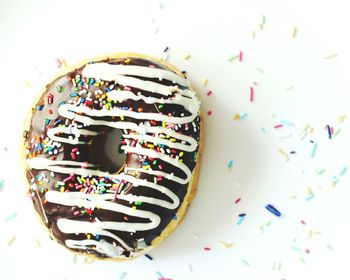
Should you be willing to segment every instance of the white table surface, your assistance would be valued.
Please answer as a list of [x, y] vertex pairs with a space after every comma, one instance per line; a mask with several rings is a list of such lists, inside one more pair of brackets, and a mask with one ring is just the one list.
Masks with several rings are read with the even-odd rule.
[[[350, 163], [350, 120], [345, 118], [343, 122], [338, 118], [349, 113], [350, 18], [346, 1], [253, 0], [241, 1], [116, 1], [50, 1], [0, 0], [0, 72], [1, 76], [0, 145], [0, 178], [4, 180], [4, 185], [0, 191], [0, 279], [72, 280], [77, 279], [160, 279], [160, 274], [169, 279], [287, 279], [350, 279], [349, 259], [350, 243], [350, 197], [349, 172], [344, 172]], [[34, 216], [30, 202], [24, 195], [24, 185], [18, 157], [18, 148], [23, 121], [33, 99], [47, 80], [57, 71], [56, 58], [64, 58], [68, 64], [108, 52], [132, 51], [163, 57], [163, 49], [169, 46], [169, 61], [188, 72], [190, 78], [197, 87], [204, 114], [204, 146], [197, 194], [184, 221], [175, 232], [151, 253], [153, 262], [144, 257], [133, 261], [120, 263], [97, 261], [89, 264], [82, 256], [74, 259], [73, 254], [49, 240]], [[263, 207], [270, 203], [282, 212], [282, 218], [275, 217]], [[337, 133], [330, 140], [325, 125], [332, 126]], [[246, 213], [245, 220], [237, 226], [239, 213]], [[243, 61], [228, 59], [237, 55], [242, 50]], [[254, 88], [254, 102], [249, 101], [250, 86]], [[247, 116], [241, 120], [233, 120], [236, 113]], [[308, 134], [303, 138], [302, 132], [309, 124]], [[289, 154], [288, 162], [278, 148]], [[226, 249], [220, 241], [234, 244]], [[228, 170], [227, 163], [234, 160], [232, 168]], [[207, 87], [201, 84], [204, 78], [208, 79]], [[192, 55], [188, 61], [183, 58], [188, 54]], [[282, 122], [284, 127], [273, 128]], [[207, 96], [209, 89], [214, 94]], [[318, 148], [313, 153], [315, 142]], [[293, 38], [294, 27], [297, 31]]]

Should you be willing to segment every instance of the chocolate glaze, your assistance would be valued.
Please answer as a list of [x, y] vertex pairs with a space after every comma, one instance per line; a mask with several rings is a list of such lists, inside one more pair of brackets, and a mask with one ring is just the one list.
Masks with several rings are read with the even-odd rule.
[[[55, 160], [71, 160], [71, 149], [78, 147], [80, 154], [75, 156], [77, 161], [93, 163], [100, 170], [112, 173], [118, 172], [125, 162], [129, 166], [141, 167], [142, 163], [135, 154], [125, 154], [120, 149], [122, 139], [120, 130], [102, 126], [89, 127], [90, 130], [95, 130], [101, 133], [97, 136], [80, 136], [89, 140], [89, 145], [73, 145], [62, 143], [62, 146], [46, 153], [32, 144], [40, 137], [44, 140], [47, 136], [47, 130], [60, 124], [68, 124], [73, 121], [59, 115], [57, 110], [60, 103], [75, 99], [74, 94], [74, 85], [72, 81], [76, 76], [82, 74], [82, 67], [56, 79], [52, 83], [47, 85], [45, 93], [41, 97], [33, 110], [29, 130], [24, 133], [24, 140], [27, 151], [27, 155], [45, 157]], [[47, 170], [37, 170], [27, 168], [27, 178], [30, 185], [37, 184], [37, 189], [30, 188], [34, 206], [55, 239], [64, 246], [67, 239], [86, 239], [86, 234], [64, 234], [57, 228], [57, 219], [64, 218], [86, 221], [93, 221], [97, 218], [104, 221], [125, 221], [125, 214], [95, 208], [91, 213], [82, 213], [75, 215], [76, 211], [87, 210], [75, 206], [71, 207], [52, 203], [45, 201], [45, 191], [50, 190], [61, 191], [56, 181], [62, 181], [68, 175], [57, 173], [53, 174]], [[153, 204], [144, 203], [137, 205], [138, 209], [146, 210], [156, 213], [161, 219], [159, 226], [152, 230], [140, 231], [133, 233], [122, 231], [111, 231], [125, 241], [131, 247], [140, 250], [137, 246], [137, 240], [144, 239], [147, 245], [151, 244], [154, 239], [162, 232], [172, 219], [176, 219], [176, 213], [179, 207], [175, 209], [167, 209]], [[158, 198], [169, 201], [168, 197], [157, 191], [140, 186], [135, 187], [130, 183], [122, 190], [127, 193]], [[144, 66], [154, 65], [154, 67], [169, 70], [165, 66], [143, 59], [130, 57], [129, 61], [124, 59], [107, 59], [102, 61], [112, 64], [124, 64]], [[159, 113], [160, 109], [152, 104], [147, 104], [143, 101], [126, 100], [121, 103], [111, 105], [131, 107], [135, 111], [140, 107], [145, 112]], [[162, 178], [162, 184], [176, 194], [182, 202], [187, 192], [188, 184], [184, 185]], [[199, 115], [194, 121], [194, 125], [189, 125], [187, 131], [183, 125], [177, 132], [193, 137], [199, 143], [200, 119]], [[182, 106], [174, 104], [164, 104], [161, 113], [175, 116], [190, 115]], [[183, 162], [192, 172], [195, 167], [198, 148], [195, 152], [184, 152]], [[182, 178], [185, 176], [182, 171], [159, 159], [163, 171], [170, 174], [172, 172]], [[77, 175], [73, 175], [73, 179], [66, 183], [65, 191], [77, 191], [74, 186], [77, 182]], [[107, 256], [96, 251], [92, 248], [81, 251], [101, 258], [107, 258]], [[148, 220], [138, 217], [128, 216], [128, 222], [148, 222]], [[146, 78], [141, 79], [152, 81], [166, 85], [172, 85], [171, 81]], [[138, 177], [153, 182], [153, 175], [138, 173]], [[135, 205], [118, 198], [114, 202], [131, 207]], [[91, 98], [96, 101], [95, 86], [91, 85], [88, 91], [92, 93]], [[104, 93], [113, 82], [107, 82], [99, 87]], [[159, 97], [156, 93], [141, 91], [144, 96]], [[138, 124], [144, 120], [124, 118], [128, 121]], [[108, 237], [103, 238], [109, 242], [121, 246], [118, 242]], [[125, 250], [122, 256], [129, 257], [132, 252]], [[102, 117], [103, 120], [113, 121], [113, 117]], [[53, 104], [48, 104], [49, 96], [53, 96]], [[137, 88], [130, 88], [136, 94], [141, 90]], [[92, 103], [92, 108], [99, 109], [98, 104]], [[115, 88], [124, 88], [116, 83]], [[98, 237], [91, 235], [92, 239], [98, 240]], [[60, 85], [63, 90], [57, 90]], [[162, 125], [158, 121], [156, 125]], [[40, 180], [43, 176], [46, 180]], [[180, 84], [179, 88], [184, 89]]]

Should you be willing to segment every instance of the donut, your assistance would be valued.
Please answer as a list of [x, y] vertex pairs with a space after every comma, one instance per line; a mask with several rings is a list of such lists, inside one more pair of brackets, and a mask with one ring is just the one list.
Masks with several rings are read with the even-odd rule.
[[129, 53], [119, 53], [94, 58], [77, 64], [66, 69], [47, 84], [38, 97], [25, 123], [23, 153], [26, 184], [35, 210], [52, 239], [75, 253], [99, 259], [126, 260], [142, 255], [156, 246], [172, 232], [182, 219], [195, 193], [201, 149], [202, 120], [199, 101], [185, 74], [166, 62], [144, 55]]

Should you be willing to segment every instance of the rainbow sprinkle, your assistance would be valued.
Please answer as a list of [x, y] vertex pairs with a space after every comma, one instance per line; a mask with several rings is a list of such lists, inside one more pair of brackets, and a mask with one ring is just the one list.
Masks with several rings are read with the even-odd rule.
[[266, 209], [273, 214], [278, 217], [281, 217], [281, 212], [274, 207], [273, 205], [269, 204], [268, 203], [265, 207], [265, 209]]
[[3, 189], [5, 184], [3, 183], [5, 183], [3, 179], [0, 178], [0, 191]]
[[230, 168], [228, 169], [232, 168], [232, 167], [234, 163], [234, 161], [233, 160], [229, 160], [227, 164], [227, 168]]

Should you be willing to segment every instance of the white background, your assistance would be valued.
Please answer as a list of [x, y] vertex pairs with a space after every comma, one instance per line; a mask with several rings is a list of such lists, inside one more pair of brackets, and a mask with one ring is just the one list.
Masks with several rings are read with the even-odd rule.
[[[241, 1], [116, 1], [10, 1], [0, 0], [0, 127], [0, 177], [6, 181], [0, 193], [0, 278], [5, 280], [20, 279], [47, 279], [51, 280], [96, 279], [127, 279], [159, 279], [158, 272], [168, 279], [299, 279], [350, 279], [349, 259], [350, 245], [350, 204], [349, 171], [340, 177], [343, 167], [350, 167], [350, 119], [340, 123], [336, 119], [349, 113], [350, 18], [346, 1], [251, 0]], [[108, 262], [85, 263], [83, 256], [75, 260], [72, 254], [49, 240], [36, 221], [29, 201], [24, 195], [24, 184], [19, 164], [18, 149], [23, 121], [33, 99], [47, 80], [57, 71], [56, 58], [64, 58], [68, 64], [108, 52], [133, 51], [161, 57], [166, 46], [169, 46], [169, 61], [188, 72], [198, 91], [205, 117], [203, 154], [197, 194], [184, 221], [178, 229], [150, 254], [154, 261], [142, 257], [134, 261], [120, 263]], [[270, 202], [283, 213], [282, 219], [276, 217], [263, 208]], [[329, 140], [326, 124], [342, 131]], [[287, 153], [297, 151], [287, 162], [277, 149], [282, 149]], [[313, 128], [303, 140], [300, 132], [308, 125]], [[243, 61], [227, 61], [242, 51]], [[245, 119], [237, 121], [232, 118], [236, 113], [248, 115]], [[272, 127], [282, 121], [294, 123], [277, 129]], [[241, 225], [236, 225], [239, 213], [247, 214]], [[249, 102], [249, 89], [254, 86], [254, 101]], [[307, 202], [308, 188], [312, 190], [314, 197]], [[220, 240], [234, 245], [228, 249], [223, 247]], [[312, 158], [313, 145], [309, 140], [319, 143]], [[234, 160], [233, 168], [227, 169], [228, 160]], [[202, 86], [202, 78], [208, 78], [208, 86]], [[333, 175], [340, 180], [332, 187]], [[297, 30], [296, 38], [292, 36], [294, 26]], [[242, 198], [240, 204], [233, 203], [238, 198]], [[15, 212], [18, 217], [7, 220]], [[210, 97], [205, 94], [210, 90], [214, 93]], [[267, 19], [260, 29], [263, 16]], [[191, 59], [185, 60], [186, 54], [191, 54]], [[213, 115], [206, 116], [210, 109]], [[16, 236], [12, 244], [7, 243]], [[336, 54], [334, 58], [324, 58]]]

